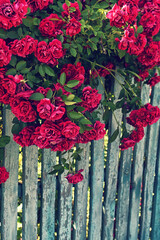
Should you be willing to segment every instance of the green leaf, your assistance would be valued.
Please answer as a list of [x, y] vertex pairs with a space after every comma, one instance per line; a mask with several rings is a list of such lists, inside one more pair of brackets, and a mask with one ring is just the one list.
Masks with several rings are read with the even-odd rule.
[[29, 16], [25, 17], [27, 18], [23, 18], [23, 24], [27, 27], [32, 27], [33, 25], [33, 18]]
[[66, 4], [69, 8], [70, 4], [69, 0], [65, 0], [65, 1]]
[[16, 69], [12, 68], [10, 68], [6, 73], [6, 75], [15, 75], [16, 73]]
[[75, 97], [75, 95], [73, 94], [71, 94], [67, 96], [67, 101], [72, 101]]
[[126, 52], [127, 51], [122, 50], [118, 50], [118, 55], [120, 58], [121, 59], [125, 56]]
[[53, 91], [50, 89], [49, 89], [46, 95], [46, 98], [51, 99], [53, 95]]
[[30, 97], [29, 99], [32, 100], [40, 101], [40, 100], [45, 98], [45, 96], [43, 94], [39, 93], [33, 93]]
[[15, 67], [16, 66], [17, 58], [16, 56], [12, 55], [11, 60], [9, 63], [12, 67]]
[[38, 25], [38, 27], [40, 23], [40, 19], [36, 18], [33, 18], [33, 25]]
[[20, 72], [23, 74], [26, 74], [30, 72], [31, 68], [26, 68], [24, 70], [23, 68]]
[[84, 118], [80, 120], [80, 123], [83, 124], [92, 124], [92, 122], [86, 118]]
[[79, 81], [77, 80], [72, 80], [68, 81], [66, 85], [68, 86], [66, 87], [72, 88], [78, 85], [79, 83]]
[[22, 27], [18, 28], [18, 34], [21, 38], [23, 31], [22, 33], [22, 28], [20, 28]]
[[21, 61], [17, 63], [16, 67], [17, 71], [21, 70], [25, 68], [27, 63], [25, 62], [27, 61]]
[[6, 146], [10, 141], [10, 136], [2, 136], [0, 139], [0, 147], [2, 148]]
[[13, 134], [19, 134], [19, 133], [22, 129], [22, 128], [19, 123], [15, 123], [12, 127], [12, 131], [11, 129], [12, 133]]
[[114, 141], [117, 137], [119, 133], [119, 128], [117, 126], [117, 128], [112, 135], [109, 140], [110, 143]]
[[46, 74], [50, 76], [55, 76], [55, 73], [53, 69], [47, 65], [44, 65], [44, 69]]
[[76, 57], [77, 53], [76, 49], [72, 48], [71, 47], [70, 52], [73, 57]]
[[78, 106], [76, 107], [77, 111], [81, 112], [85, 110], [85, 108], [80, 106]]
[[76, 96], [75, 95], [74, 101], [78, 103], [82, 102], [82, 99]]
[[7, 39], [8, 38], [7, 33], [8, 32], [2, 29], [0, 29], [0, 38], [5, 39]]
[[75, 111], [72, 111], [68, 113], [69, 117], [71, 117], [73, 119], [79, 119], [84, 116], [82, 115], [84, 114], [79, 113]]
[[48, 173], [48, 174], [52, 175], [57, 173], [57, 170], [54, 170]]
[[75, 91], [70, 88], [66, 86], [64, 86], [64, 88], [66, 91], [71, 93]]
[[17, 32], [15, 31], [9, 31], [8, 33], [7, 31], [7, 36], [11, 39], [17, 39], [19, 36]]
[[40, 65], [38, 70], [39, 70], [40, 75], [43, 77], [45, 76], [45, 74], [44, 67], [41, 65]]
[[143, 32], [144, 30], [142, 25], [140, 25], [139, 27], [138, 25], [137, 32], [138, 34]]
[[67, 104], [67, 106], [76, 104], [76, 102], [66, 101], [64, 102], [66, 106]]
[[108, 108], [109, 106], [112, 111], [116, 110], [116, 107], [114, 103], [112, 102], [106, 102], [106, 106], [107, 104]]
[[60, 80], [59, 81], [61, 85], [64, 85], [66, 81], [66, 74], [63, 72], [60, 76]]
[[61, 87], [57, 92], [56, 96], [61, 96], [62, 94], [63, 93]]
[[17, 117], [14, 117], [12, 121], [12, 123], [19, 123], [19, 121]]

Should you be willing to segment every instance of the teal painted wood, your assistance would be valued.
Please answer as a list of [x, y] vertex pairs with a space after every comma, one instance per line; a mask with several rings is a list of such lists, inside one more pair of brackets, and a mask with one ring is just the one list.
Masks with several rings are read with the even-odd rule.
[[127, 240], [127, 228], [128, 224], [129, 208], [129, 200], [130, 188], [130, 184], [131, 164], [131, 160], [132, 150], [131, 148], [127, 150], [126, 150], [121, 153], [122, 154], [122, 158], [120, 160], [120, 165], [118, 183], [118, 200], [116, 216], [116, 232], [115, 230], [116, 239], [121, 240]]
[[51, 175], [47, 174], [52, 170], [52, 165], [53, 167], [56, 163], [56, 153], [52, 152], [48, 149], [44, 149], [43, 151], [42, 162], [42, 174], [41, 181], [42, 187], [41, 194], [41, 240], [54, 240], [55, 238], [55, 206], [56, 188], [56, 177], [55, 175]]
[[[112, 240], [113, 238], [114, 219], [115, 215], [115, 204], [117, 185], [118, 168], [119, 158], [119, 148], [120, 140], [118, 136], [117, 138], [114, 142], [110, 144], [111, 143], [108, 144], [107, 155], [107, 159], [105, 177], [105, 185], [104, 200], [103, 213], [102, 224], [103, 222], [102, 231], [102, 239], [105, 240]], [[112, 116], [109, 123], [109, 131], [108, 136], [110, 137], [117, 128], [117, 123], [114, 117]], [[115, 80], [114, 87], [114, 91], [115, 99], [119, 98], [118, 97], [118, 94], [121, 88], [119, 84]], [[120, 109], [114, 111], [116, 117], [121, 124], [122, 118], [122, 113]]]
[[[131, 182], [130, 204], [130, 210], [129, 223], [128, 221], [129, 228], [128, 239], [132, 240], [136, 240], [138, 237], [138, 231], [139, 215], [140, 199], [141, 191], [141, 187], [143, 172], [144, 152], [144, 148], [146, 136], [146, 128], [145, 130], [145, 136], [136, 146], [134, 150], [133, 159], [132, 175]], [[150, 88], [148, 85], [144, 85], [142, 89], [141, 98], [142, 96], [142, 102], [145, 104], [149, 102], [149, 94]]]
[[[146, 157], [146, 165], [144, 178], [143, 185], [144, 192], [143, 196], [143, 200], [142, 217], [141, 226], [140, 239], [143, 240], [149, 239], [150, 231], [151, 218], [152, 208], [152, 202], [153, 198], [152, 194], [153, 192], [154, 178], [155, 171], [156, 159], [158, 140], [158, 133], [157, 129], [159, 129], [159, 120], [158, 122], [153, 124], [150, 128], [149, 140], [147, 145], [146, 148], [148, 148], [148, 154]], [[152, 100], [151, 98], [151, 102], [153, 106], [159, 106], [160, 104], [160, 96], [159, 94], [160, 90], [160, 86], [158, 85], [157, 84], [154, 90], [154, 95]]]
[[[102, 200], [103, 192], [104, 172], [104, 139], [101, 139], [97, 141], [92, 141], [91, 146], [91, 164], [90, 185], [90, 208], [89, 229], [89, 235], [88, 239], [90, 240], [94, 239], [99, 240], [101, 239], [102, 223]], [[103, 107], [100, 105], [98, 108], [99, 113], [101, 113], [97, 116], [99, 117], [101, 122], [103, 123], [103, 119], [102, 118], [104, 111]], [[98, 91], [102, 94], [102, 101], [104, 98], [104, 88], [101, 83], [100, 83], [98, 87]], [[102, 78], [103, 83], [104, 83], [104, 79]]]
[[82, 173], [84, 177], [84, 180], [81, 182], [75, 185], [75, 189], [74, 206], [74, 210], [73, 229], [73, 240], [82, 240], [86, 239], [86, 228], [87, 208], [88, 192], [88, 188], [89, 168], [89, 144], [79, 144], [80, 148], [83, 148], [83, 152], [81, 154], [81, 160], [82, 161], [78, 162], [77, 167], [78, 170], [83, 169], [85, 170]]
[[156, 170], [155, 183], [154, 194], [153, 211], [152, 216], [153, 214], [152, 220], [152, 224], [151, 229], [152, 227], [151, 235], [151, 239], [154, 240], [160, 239], [160, 143], [160, 127], [159, 129], [159, 139], [158, 144], [157, 159]]
[[90, 175], [91, 183], [90, 202], [90, 211], [89, 230], [89, 240], [94, 240], [92, 239], [100, 240], [101, 238], [102, 224], [102, 201], [103, 191], [104, 171], [104, 139], [100, 139], [102, 140], [92, 142], [91, 155], [91, 177]]
[[19, 161], [18, 163], [19, 155], [19, 146], [13, 141], [11, 131], [13, 116], [13, 115], [10, 110], [5, 110], [4, 115], [4, 121], [5, 123], [4, 128], [4, 133], [9, 136], [11, 136], [11, 140], [9, 144], [5, 147], [4, 164], [6, 168], [10, 173], [9, 179], [4, 183], [2, 187], [3, 187], [2, 191], [3, 195], [2, 196], [2, 221], [1, 225], [2, 229], [2, 235], [1, 240], [16, 240], [17, 238], [17, 216], [18, 194], [18, 169]]
[[[69, 184], [66, 178], [65, 179], [66, 173], [64, 173], [59, 176], [59, 185], [58, 189], [59, 193], [58, 209], [59, 207], [58, 214], [58, 218], [59, 216], [58, 223], [58, 240], [70, 240], [71, 238], [71, 231], [72, 213], [72, 184]], [[64, 156], [65, 158], [65, 155]], [[66, 157], [67, 159], [67, 156]]]
[[38, 187], [37, 180], [37, 171], [38, 163], [37, 165], [38, 155], [38, 148], [35, 146], [31, 146], [23, 149], [23, 199], [22, 207], [23, 205], [22, 214], [22, 239], [25, 240], [32, 240], [30, 239], [36, 240], [37, 238], [37, 185]]

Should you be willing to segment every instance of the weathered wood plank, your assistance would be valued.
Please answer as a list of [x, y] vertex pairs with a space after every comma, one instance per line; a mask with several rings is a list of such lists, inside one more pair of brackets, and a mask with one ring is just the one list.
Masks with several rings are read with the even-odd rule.
[[123, 151], [122, 156], [120, 159], [120, 165], [118, 183], [118, 200], [116, 216], [116, 227], [115, 231], [116, 239], [121, 240], [127, 240], [127, 230], [129, 211], [129, 200], [130, 188], [130, 184], [131, 164], [132, 150], [130, 147], [130, 149]]
[[160, 127], [159, 129], [159, 139], [157, 147], [157, 159], [156, 168], [155, 183], [154, 194], [154, 198], [152, 214], [152, 224], [151, 229], [152, 227], [151, 235], [151, 239], [154, 240], [160, 239], [160, 143]]
[[[130, 207], [129, 220], [128, 224], [129, 226], [128, 239], [137, 239], [138, 237], [138, 230], [139, 216], [140, 198], [141, 192], [141, 188], [143, 172], [144, 152], [144, 148], [146, 136], [146, 128], [145, 130], [145, 136], [136, 146], [134, 150], [133, 157], [133, 161], [132, 174], [131, 183], [130, 202]], [[142, 98], [142, 102], [145, 104], [149, 102], [149, 94], [150, 88], [148, 85], [144, 85], [142, 89], [141, 98]]]
[[[148, 143], [147, 142], [146, 148], [148, 148], [148, 150], [146, 153], [146, 158], [145, 171], [143, 183], [143, 198], [142, 205], [143, 203], [142, 212], [141, 228], [140, 235], [140, 239], [143, 240], [149, 239], [150, 233], [151, 216], [152, 210], [153, 191], [154, 179], [156, 161], [157, 155], [156, 157], [157, 151], [158, 137], [158, 133], [157, 129], [159, 129], [159, 120], [158, 122], [153, 124], [150, 128]], [[160, 89], [159, 85], [156, 85], [155, 89], [154, 87], [153, 97], [151, 100], [151, 104], [154, 106], [159, 106], [160, 102], [160, 94], [159, 96]]]
[[42, 185], [41, 192], [41, 240], [54, 240], [55, 238], [55, 205], [56, 187], [56, 176], [54, 175], [50, 175], [48, 174], [49, 172], [56, 163], [56, 153], [52, 152], [48, 149], [44, 149], [43, 151], [42, 162], [42, 168], [41, 187]]
[[22, 239], [25, 240], [31, 240], [31, 236], [33, 240], [37, 240], [37, 185], [38, 187], [37, 178], [37, 171], [38, 163], [37, 165], [38, 155], [38, 148], [35, 146], [31, 146], [23, 149], [23, 200], [22, 207], [23, 205], [22, 214]]
[[[59, 176], [59, 181], [58, 192], [59, 190], [58, 197], [59, 201], [58, 202], [58, 218], [59, 216], [58, 223], [58, 234], [57, 239], [60, 240], [70, 240], [71, 238], [71, 230], [72, 212], [72, 184], [68, 183], [67, 179], [64, 177], [66, 177], [66, 173], [64, 173]], [[62, 156], [65, 157], [65, 156], [66, 155]]]
[[[118, 168], [119, 158], [119, 148], [120, 140], [118, 136], [117, 138], [113, 143], [109, 143], [108, 145], [107, 154], [107, 159], [105, 177], [105, 183], [104, 200], [103, 213], [102, 224], [103, 222], [102, 231], [102, 239], [105, 240], [109, 240], [113, 239], [114, 218], [115, 216], [115, 204], [117, 185]], [[117, 128], [117, 123], [113, 114], [109, 122], [109, 129], [108, 136], [110, 137]], [[114, 91], [115, 99], [117, 99], [121, 88], [118, 82], [116, 81], [115, 80], [114, 87]], [[120, 109], [117, 109], [114, 113], [116, 117], [120, 123], [121, 125], [122, 117], [122, 113]], [[117, 76], [118, 80], [121, 81], [121, 79]]]
[[4, 240], [17, 239], [17, 217], [18, 195], [18, 170], [19, 160], [18, 162], [19, 156], [19, 146], [13, 141], [13, 137], [11, 133], [11, 129], [12, 125], [13, 115], [10, 110], [5, 110], [4, 113], [4, 134], [10, 136], [11, 136], [11, 140], [9, 144], [5, 147], [4, 158], [4, 164], [6, 168], [10, 173], [9, 179], [6, 182], [2, 187], [2, 239]]
[[77, 164], [77, 168], [78, 170], [83, 169], [85, 170], [82, 173], [84, 177], [83, 181], [75, 185], [75, 189], [74, 206], [73, 234], [73, 239], [76, 240], [82, 240], [86, 239], [86, 225], [87, 209], [88, 189], [89, 168], [89, 167], [89, 143], [85, 145], [83, 144], [79, 144], [79, 148], [83, 148], [83, 152], [81, 154], [81, 162], [80, 160]]

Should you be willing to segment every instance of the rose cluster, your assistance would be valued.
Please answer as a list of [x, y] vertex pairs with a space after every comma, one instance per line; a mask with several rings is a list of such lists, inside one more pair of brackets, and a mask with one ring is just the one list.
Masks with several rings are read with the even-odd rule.
[[[110, 21], [110, 25], [119, 28], [121, 28], [124, 33], [121, 38], [122, 39], [116, 38], [115, 39], [118, 43], [118, 49], [124, 50], [131, 55], [136, 55], [138, 62], [143, 66], [139, 70], [139, 76], [143, 75], [141, 79], [135, 78], [139, 81], [143, 81], [147, 76], [145, 76], [147, 71], [160, 64], [160, 41], [154, 41], [152, 37], [159, 33], [160, 27], [160, 20], [159, 22], [160, 17], [159, 2], [157, 1], [138, 1], [129, 0], [125, 1], [123, 0], [119, 0], [107, 14], [106, 16]], [[138, 27], [137, 24], [137, 17], [140, 17], [140, 21], [138, 21]]]
[[130, 115], [125, 119], [127, 119], [127, 123], [136, 128], [132, 131], [132, 132], [127, 138], [123, 138], [121, 142], [123, 143], [120, 145], [120, 149], [123, 150], [127, 149], [130, 147], [134, 147], [136, 143], [140, 141], [144, 136], [144, 127], [148, 126], [146, 125], [151, 125], [157, 122], [160, 118], [160, 110], [157, 106], [153, 106], [149, 103], [145, 105], [141, 108], [140, 109], [131, 111]]
[[[71, 149], [76, 143], [86, 143], [92, 140], [97, 140], [104, 137], [105, 133], [104, 129], [105, 125], [98, 121], [91, 123], [90, 121], [83, 125], [85, 130], [80, 131], [80, 127], [87, 119], [84, 112], [93, 112], [98, 106], [101, 100], [101, 96], [96, 89], [93, 89], [89, 86], [84, 87], [80, 92], [78, 96], [66, 91], [65, 87], [69, 83], [75, 83], [75, 77], [76, 79], [76, 86], [71, 89], [71, 90], [76, 92], [77, 88], [82, 86], [84, 80], [85, 70], [79, 61], [76, 65], [70, 64], [65, 65], [61, 70], [61, 74], [66, 75], [66, 81], [63, 86], [61, 83], [53, 84], [52, 88], [47, 88], [39, 87], [34, 90], [29, 87], [21, 75], [16, 75], [14, 76], [10, 75], [6, 76], [2, 68], [0, 82], [0, 102], [6, 104], [10, 104], [12, 112], [19, 121], [27, 124], [18, 134], [14, 134], [14, 140], [23, 147], [26, 146], [35, 145], [41, 148], [49, 148], [54, 151], [62, 151]], [[74, 102], [77, 107], [77, 110], [68, 110], [67, 107], [67, 100], [72, 99], [76, 101], [78, 97], [78, 102]], [[37, 100], [33, 98], [39, 94], [41, 99]], [[48, 92], [52, 92], [50, 98], [48, 98]], [[58, 95], [59, 90], [61, 90], [61, 96]]]
[[5, 167], [0, 167], [0, 184], [5, 183], [3, 182], [7, 182], [6, 181], [9, 177], [9, 172], [7, 172]]

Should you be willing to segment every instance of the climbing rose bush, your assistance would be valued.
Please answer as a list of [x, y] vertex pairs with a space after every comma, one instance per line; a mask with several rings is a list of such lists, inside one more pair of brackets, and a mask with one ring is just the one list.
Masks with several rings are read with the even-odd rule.
[[[44, 1], [38, 0], [23, 0], [9, 1], [0, 0], [0, 101], [2, 105], [8, 105], [14, 115], [12, 131], [14, 141], [22, 147], [27, 147], [35, 145], [42, 149], [47, 148], [57, 152], [68, 151], [69, 157], [53, 167], [52, 174], [61, 174], [65, 170], [69, 171], [66, 178], [69, 183], [77, 183], [83, 180], [82, 170], [77, 170], [75, 166], [76, 161], [80, 160], [80, 152], [79, 143], [85, 144], [93, 140], [99, 140], [105, 136], [110, 116], [116, 117], [114, 113], [115, 109], [121, 109], [124, 114], [128, 114], [127, 123], [134, 128], [129, 134], [120, 122], [115, 131], [108, 141], [113, 142], [122, 131], [120, 150], [124, 150], [135, 146], [144, 136], [144, 128], [157, 122], [160, 117], [160, 110], [157, 106], [153, 106], [149, 103], [144, 105], [141, 101], [141, 90], [146, 83], [153, 89], [160, 81], [158, 67], [160, 63], [160, 5], [158, 1], [127, 0], [101, 1], [90, 0], [73, 2], [61, 0], [57, 1], [49, 0]], [[121, 84], [118, 101], [112, 93], [112, 87], [115, 80]], [[118, 81], [119, 77], [123, 80], [122, 84]], [[102, 87], [104, 91], [98, 92]]]

